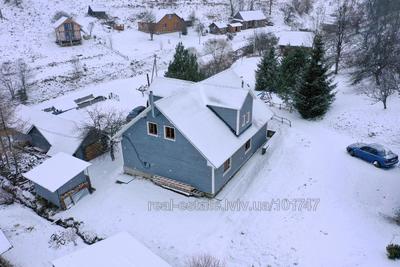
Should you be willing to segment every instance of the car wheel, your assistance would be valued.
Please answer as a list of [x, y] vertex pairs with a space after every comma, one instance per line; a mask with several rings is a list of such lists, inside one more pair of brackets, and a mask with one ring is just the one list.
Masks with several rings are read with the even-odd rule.
[[375, 167], [380, 168], [381, 166], [379, 162], [378, 161], [374, 161], [373, 164]]
[[349, 153], [351, 156], [355, 156], [355, 154], [353, 150], [350, 150]]

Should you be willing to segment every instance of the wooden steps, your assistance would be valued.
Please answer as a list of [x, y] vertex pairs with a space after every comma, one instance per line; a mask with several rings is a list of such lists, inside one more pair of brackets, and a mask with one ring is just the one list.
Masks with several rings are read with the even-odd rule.
[[161, 186], [162, 187], [173, 191], [187, 196], [194, 196], [199, 197], [204, 196], [204, 193], [199, 191], [195, 188], [194, 187], [184, 183], [171, 179], [155, 175], [156, 176], [152, 176], [151, 181], [157, 185]]

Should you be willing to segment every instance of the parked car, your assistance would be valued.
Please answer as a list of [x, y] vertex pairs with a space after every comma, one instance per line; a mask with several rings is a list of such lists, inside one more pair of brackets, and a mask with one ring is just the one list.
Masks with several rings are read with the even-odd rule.
[[366, 161], [372, 163], [376, 167], [381, 168], [379, 167], [387, 168], [391, 167], [399, 163], [398, 156], [390, 150], [379, 144], [375, 144], [355, 143], [347, 147], [347, 152], [352, 156], [360, 158]]

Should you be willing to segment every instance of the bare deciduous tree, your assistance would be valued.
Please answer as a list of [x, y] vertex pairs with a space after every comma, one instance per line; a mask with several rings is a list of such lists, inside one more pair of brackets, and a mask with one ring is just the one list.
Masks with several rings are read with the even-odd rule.
[[156, 16], [151, 10], [147, 10], [140, 14], [141, 20], [143, 22], [147, 24], [148, 30], [151, 40], [155, 39], [154, 38], [155, 29], [156, 25]]
[[195, 26], [195, 31], [197, 32], [199, 39], [199, 45], [201, 42], [201, 37], [203, 34], [205, 29], [205, 25], [199, 21], [198, 20]]
[[207, 254], [203, 254], [205, 255], [196, 256], [188, 260], [187, 265], [189, 267], [224, 267], [225, 265], [223, 262], [213, 256]]
[[74, 57], [71, 59], [72, 69], [72, 78], [75, 79], [80, 79], [82, 75], [82, 68], [81, 63], [79, 57]]
[[16, 97], [16, 93], [17, 89], [15, 73], [15, 68], [13, 71], [12, 63], [10, 62], [3, 62], [0, 71], [0, 88], [2, 88], [10, 93], [11, 100], [14, 100]]
[[228, 68], [232, 65], [233, 61], [233, 51], [230, 43], [223, 39], [208, 39], [204, 46], [204, 54], [211, 55], [212, 59], [204, 68], [207, 76], [210, 76], [224, 70]]
[[23, 59], [19, 59], [17, 63], [17, 77], [19, 81], [20, 85], [18, 92], [19, 97], [21, 102], [25, 102], [28, 98], [28, 94], [29, 84], [30, 81], [33, 77], [33, 71]]
[[115, 159], [115, 152], [116, 142], [111, 138], [119, 131], [126, 121], [122, 113], [118, 112], [115, 110], [109, 110], [105, 111], [96, 107], [87, 111], [88, 116], [89, 120], [85, 123], [81, 125], [79, 130], [83, 137], [89, 136], [95, 140], [102, 143], [104, 146], [105, 150], [109, 150], [112, 161]]

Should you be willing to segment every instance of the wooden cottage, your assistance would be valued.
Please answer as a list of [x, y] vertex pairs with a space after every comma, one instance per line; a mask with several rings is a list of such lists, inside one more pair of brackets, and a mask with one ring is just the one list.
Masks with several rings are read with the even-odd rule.
[[94, 17], [98, 18], [99, 19], [107, 19], [108, 17], [105, 10], [106, 10], [105, 7], [98, 5], [89, 5], [88, 8], [88, 15]]
[[220, 22], [214, 22], [209, 25], [209, 30], [211, 34], [225, 34], [227, 31], [228, 25], [226, 23]]
[[81, 25], [76, 22], [71, 18], [63, 17], [62, 17], [54, 23], [53, 26], [55, 30], [56, 36], [56, 43], [62, 46], [70, 46], [74, 45], [81, 44], [82, 39], [81, 34]]
[[238, 22], [242, 23], [242, 29], [256, 28], [261, 27], [265, 27], [267, 24], [267, 19], [263, 12], [260, 10], [256, 10], [252, 11], [239, 11], [233, 18], [233, 22]]
[[238, 22], [234, 22], [236, 23], [232, 23], [228, 24], [227, 29], [228, 32], [233, 33], [240, 32], [242, 28], [242, 24]]
[[64, 153], [59, 153], [22, 175], [27, 179], [33, 182], [34, 184], [36, 194], [41, 197], [60, 208], [66, 209], [75, 204], [83, 197], [92, 192], [91, 184], [89, 176], [87, 174], [87, 169], [91, 164]]
[[308, 50], [312, 49], [314, 34], [313, 32], [299, 31], [282, 31], [284, 32], [279, 32], [276, 34], [279, 39], [278, 44], [281, 54], [284, 55], [288, 53], [291, 50], [300, 48]]
[[153, 22], [141, 21], [138, 22], [138, 30], [143, 32], [159, 34], [177, 32], [182, 32], [186, 28], [186, 24], [185, 20], [174, 12], [158, 11], [155, 16], [155, 20]]

